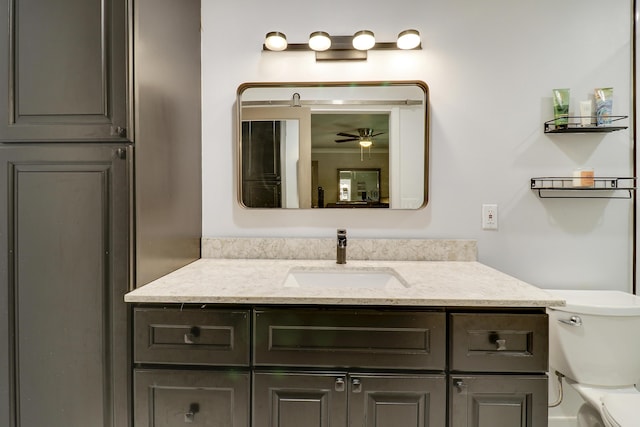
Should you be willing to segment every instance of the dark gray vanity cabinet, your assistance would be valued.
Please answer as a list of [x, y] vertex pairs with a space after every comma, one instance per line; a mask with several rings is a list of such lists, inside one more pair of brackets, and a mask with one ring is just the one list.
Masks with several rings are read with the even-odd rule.
[[309, 427], [341, 427], [354, 426], [377, 427], [420, 427], [445, 425], [446, 413], [446, 382], [444, 374], [381, 374], [350, 372], [308, 372], [294, 371], [280, 372], [256, 371], [253, 378], [253, 427], [297, 427], [303, 425]]
[[[224, 427], [247, 427], [248, 420], [255, 427], [547, 427], [547, 402], [548, 318], [543, 309], [377, 307], [298, 306], [176, 306], [142, 305], [134, 308], [135, 400], [136, 427], [164, 426], [165, 420], [206, 423], [213, 418]], [[212, 416], [213, 407], [220, 417]]]
[[3, 36], [0, 46], [0, 142], [31, 141], [126, 141], [128, 128], [127, 107], [127, 0], [1, 0], [0, 5], [0, 32]]
[[489, 425], [493, 427], [546, 427], [548, 423], [547, 401], [548, 391], [546, 372], [548, 368], [548, 316], [544, 313], [496, 313], [477, 312], [473, 313], [449, 313], [450, 333], [450, 427], [479, 427]]
[[0, 235], [3, 243], [0, 247], [0, 348], [0, 425], [14, 427], [127, 426], [129, 422], [129, 401], [128, 310], [122, 299], [128, 290], [129, 201], [127, 155], [129, 147], [122, 145], [69, 144], [62, 146], [40, 145], [19, 146], [0, 145], [0, 210], [7, 213], [0, 222]]

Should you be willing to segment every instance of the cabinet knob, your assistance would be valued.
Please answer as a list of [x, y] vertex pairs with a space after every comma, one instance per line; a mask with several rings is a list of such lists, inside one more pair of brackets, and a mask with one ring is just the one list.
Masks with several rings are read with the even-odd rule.
[[497, 351], [506, 351], [507, 349], [506, 343], [506, 339], [497, 339], [495, 342], [497, 347]]
[[196, 326], [193, 326], [188, 333], [184, 334], [184, 342], [187, 344], [194, 344], [196, 339], [200, 336], [200, 328]]
[[335, 379], [335, 390], [339, 392], [343, 392], [345, 389], [345, 383], [344, 378], [340, 377]]
[[467, 387], [463, 379], [459, 379], [459, 378], [453, 380], [453, 386], [457, 389], [458, 393], [462, 393], [466, 392], [466, 387]]
[[111, 127], [111, 133], [113, 136], [117, 136], [123, 138], [125, 138], [127, 135], [127, 129], [123, 127], [117, 126], [115, 127]]
[[197, 403], [192, 403], [189, 408], [189, 411], [184, 414], [184, 422], [187, 423], [193, 423], [195, 420], [195, 414], [199, 412], [199, 404]]
[[362, 391], [362, 387], [361, 380], [359, 379], [352, 379], [352, 392], [355, 393], [359, 393]]

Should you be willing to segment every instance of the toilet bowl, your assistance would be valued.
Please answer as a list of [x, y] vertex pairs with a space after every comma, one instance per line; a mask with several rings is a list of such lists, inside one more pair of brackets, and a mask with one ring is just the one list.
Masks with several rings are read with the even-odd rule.
[[[582, 384], [576, 383], [569, 379], [567, 382], [582, 396], [584, 400], [599, 412], [604, 426], [609, 427], [617, 427], [640, 426], [640, 392], [634, 387], [616, 388], [587, 386]], [[583, 427], [592, 427], [587, 424]]]
[[568, 384], [574, 387], [587, 403], [599, 412], [605, 427], [640, 427], [640, 392], [635, 385], [640, 383], [640, 297], [619, 291], [549, 290], [553, 295], [566, 300], [566, 307], [549, 307], [549, 364], [552, 370], [556, 370], [565, 376]]

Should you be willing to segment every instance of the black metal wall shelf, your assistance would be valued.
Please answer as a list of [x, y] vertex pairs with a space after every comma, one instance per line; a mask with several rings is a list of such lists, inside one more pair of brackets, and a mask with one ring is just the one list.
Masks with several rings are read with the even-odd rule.
[[[629, 127], [627, 126], [603, 125], [598, 126], [594, 124], [588, 125], [581, 125], [581, 118], [590, 118], [592, 123], [596, 121], [596, 117], [578, 116], [571, 116], [567, 117], [568, 123], [566, 124], [556, 124], [556, 119], [549, 120], [544, 123], [544, 133], [605, 133], [626, 129]], [[613, 123], [628, 118], [628, 116], [611, 116], [611, 122]]]
[[540, 198], [584, 198], [629, 199], [633, 196], [633, 192], [636, 188], [636, 177], [599, 177], [587, 178], [593, 181], [593, 185], [583, 186], [585, 178], [575, 177], [537, 177], [531, 179], [531, 189], [537, 192]]

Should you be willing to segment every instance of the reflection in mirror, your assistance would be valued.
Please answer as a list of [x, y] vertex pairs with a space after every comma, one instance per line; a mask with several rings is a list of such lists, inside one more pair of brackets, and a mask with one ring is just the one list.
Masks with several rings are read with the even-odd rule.
[[[366, 82], [362, 83], [255, 83], [242, 85], [238, 91], [238, 116], [239, 201], [242, 206], [253, 208], [361, 208], [418, 209], [427, 203], [428, 128], [427, 123], [427, 86], [421, 82]], [[344, 187], [349, 195], [345, 199]]]
[[338, 169], [338, 201], [335, 203], [330, 203], [325, 207], [350, 207], [354, 208], [365, 207], [373, 207], [388, 208], [388, 202], [381, 201], [380, 194], [380, 177], [381, 169]]
[[310, 134], [310, 112], [309, 108], [266, 107], [245, 110], [242, 123], [241, 160], [242, 189], [241, 200], [245, 206], [257, 208], [284, 207], [288, 208], [311, 207], [310, 154], [311, 147]]

